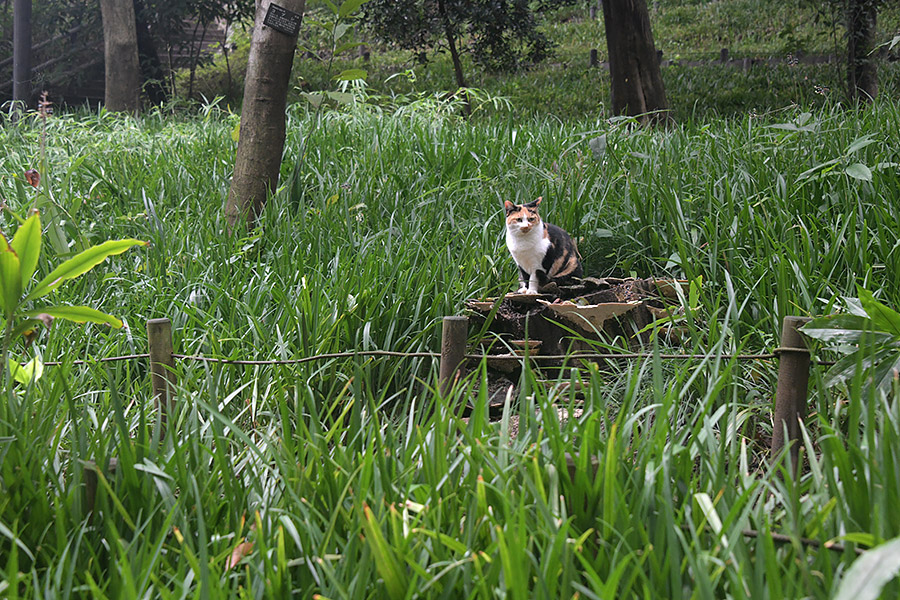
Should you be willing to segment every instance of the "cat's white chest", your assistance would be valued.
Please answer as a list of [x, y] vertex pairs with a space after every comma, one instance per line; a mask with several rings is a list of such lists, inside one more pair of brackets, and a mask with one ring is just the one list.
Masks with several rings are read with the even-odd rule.
[[550, 246], [550, 239], [544, 236], [544, 224], [539, 227], [535, 227], [527, 232], [514, 231], [508, 225], [506, 231], [506, 244], [517, 265], [531, 275], [542, 268], [542, 262]]

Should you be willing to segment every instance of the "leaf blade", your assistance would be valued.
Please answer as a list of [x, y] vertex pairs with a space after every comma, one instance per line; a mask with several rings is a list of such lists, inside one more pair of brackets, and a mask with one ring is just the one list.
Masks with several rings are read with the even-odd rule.
[[89, 248], [62, 263], [33, 288], [25, 300], [33, 300], [41, 297], [49, 293], [66, 281], [80, 276], [93, 268], [110, 256], [121, 254], [136, 245], [147, 245], [147, 242], [133, 239], [124, 239], [120, 240], [110, 240]]

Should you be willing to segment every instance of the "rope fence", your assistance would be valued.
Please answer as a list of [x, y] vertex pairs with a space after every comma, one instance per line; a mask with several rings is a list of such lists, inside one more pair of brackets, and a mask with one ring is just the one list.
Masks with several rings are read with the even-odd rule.
[[[800, 422], [807, 416], [808, 384], [812, 357], [798, 329], [810, 319], [790, 316], [784, 319], [779, 347], [768, 353], [750, 354], [669, 354], [635, 353], [575, 353], [567, 355], [495, 354], [467, 354], [468, 317], [453, 316], [442, 319], [441, 352], [400, 352], [379, 350], [327, 353], [295, 359], [273, 360], [246, 360], [179, 354], [174, 353], [171, 324], [168, 319], [153, 319], [147, 322], [149, 353], [62, 362], [46, 362], [44, 366], [93, 364], [138, 359], [149, 359], [154, 402], [158, 409], [161, 440], [171, 411], [176, 387], [175, 360], [199, 362], [210, 364], [260, 366], [279, 365], [297, 365], [324, 360], [370, 357], [439, 359], [439, 388], [442, 394], [450, 393], [462, 376], [466, 361], [497, 360], [507, 361], [558, 362], [564, 364], [568, 361], [637, 360], [656, 358], [663, 360], [703, 360], [712, 358], [743, 361], [778, 359], [778, 374], [773, 415], [773, 434], [770, 450], [771, 461], [777, 461], [786, 447], [791, 455], [791, 464], [795, 474], [798, 468], [798, 454], [800, 435]], [[821, 544], [818, 540], [800, 538], [799, 542], [806, 546], [842, 552], [845, 548], [840, 545]], [[765, 532], [775, 543], [795, 543], [795, 538], [775, 533]], [[567, 467], [571, 471], [577, 468], [575, 459], [567, 454]], [[756, 537], [763, 534], [754, 530], [744, 530], [743, 536]], [[834, 362], [816, 361], [820, 365], [830, 365]], [[590, 467], [597, 476], [595, 464]]]
[[[711, 358], [742, 361], [778, 359], [779, 363], [773, 423], [772, 456], [779, 456], [784, 447], [789, 446], [796, 470], [800, 433], [799, 422], [806, 416], [809, 373], [813, 358], [798, 329], [810, 319], [799, 317], [784, 317], [780, 346], [769, 353], [749, 354], [666, 354], [638, 353], [575, 353], [566, 355], [496, 354], [467, 354], [468, 318], [463, 316], [444, 317], [442, 324], [441, 352], [401, 352], [378, 350], [328, 353], [294, 359], [274, 360], [246, 360], [179, 354], [174, 353], [171, 324], [168, 319], [152, 319], [147, 322], [149, 353], [69, 361], [45, 362], [45, 366], [94, 364], [137, 359], [149, 359], [154, 401], [158, 406], [163, 431], [170, 411], [176, 385], [175, 360], [231, 365], [263, 366], [276, 365], [297, 365], [324, 360], [372, 357], [439, 359], [439, 389], [444, 394], [449, 393], [462, 376], [465, 363], [470, 360], [547, 362], [592, 361], [640, 360], [654, 358], [665, 360], [703, 360]], [[827, 361], [816, 361], [820, 365], [832, 365]]]

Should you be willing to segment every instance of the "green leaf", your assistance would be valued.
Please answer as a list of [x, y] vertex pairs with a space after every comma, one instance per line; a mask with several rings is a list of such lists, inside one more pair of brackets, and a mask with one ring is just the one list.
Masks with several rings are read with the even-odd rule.
[[343, 23], [338, 23], [334, 28], [333, 40], [335, 44], [342, 38], [351, 27], [349, 24]]
[[878, 329], [878, 324], [869, 318], [846, 314], [839, 314], [814, 319], [801, 327], [801, 331], [809, 337], [830, 345], [840, 344], [854, 346], [859, 345], [864, 342], [888, 342], [894, 337], [887, 332]]
[[38, 380], [42, 377], [44, 370], [43, 361], [36, 355], [33, 359], [24, 365], [21, 365], [12, 359], [8, 359], [10, 373], [16, 381], [26, 386]]
[[337, 92], [326, 92], [327, 97], [332, 100], [342, 105], [348, 105], [353, 103], [354, 97], [351, 93]]
[[867, 166], [861, 163], [854, 163], [845, 168], [845, 173], [849, 176], [858, 180], [868, 181], [872, 181], [872, 172]]
[[311, 104], [312, 104], [314, 108], [318, 108], [322, 103], [324, 99], [324, 94], [321, 92], [313, 92], [311, 93], [304, 93], [300, 94]]
[[384, 581], [389, 597], [393, 599], [403, 599], [406, 595], [407, 587], [404, 576], [404, 572], [394, 550], [387, 542], [369, 506], [364, 504], [364, 518], [362, 523], [366, 541], [370, 546], [375, 562], [376, 569]]
[[873, 293], [861, 287], [858, 287], [858, 297], [864, 309], [871, 319], [878, 330], [888, 332], [900, 337], [900, 314], [876, 300]]
[[874, 600], [879, 597], [884, 586], [896, 577], [900, 569], [900, 536], [866, 552], [853, 563], [842, 579], [835, 596], [835, 600]]
[[21, 278], [24, 283], [30, 281], [37, 265], [41, 249], [41, 225], [39, 213], [35, 212], [18, 228], [10, 246], [19, 257], [20, 263]]
[[336, 48], [334, 52], [335, 55], [339, 55], [351, 49], [360, 47], [366, 44], [362, 42], [345, 42]]
[[851, 154], [867, 146], [876, 142], [877, 141], [874, 137], [874, 134], [867, 134], [853, 141], [847, 149], [845, 153], [847, 155]]
[[367, 71], [361, 69], [355, 68], [346, 70], [335, 76], [334, 79], [338, 81], [343, 81], [364, 80], [367, 76]]
[[23, 311], [23, 315], [29, 317], [36, 317], [43, 312], [55, 318], [60, 318], [80, 323], [90, 322], [92, 323], [107, 324], [115, 328], [122, 328], [123, 322], [117, 318], [92, 308], [85, 306], [71, 306], [59, 305], [61, 306], [45, 307], [27, 311]]
[[359, 7], [368, 0], [345, 0], [341, 5], [338, 14], [339, 18], [343, 19], [346, 18], [356, 11]]
[[147, 245], [147, 242], [133, 239], [125, 239], [121, 240], [110, 240], [89, 248], [61, 264], [32, 289], [25, 300], [33, 300], [41, 297], [51, 292], [67, 280], [73, 279], [85, 273], [105, 260], [109, 256], [120, 254], [136, 245]]
[[15, 252], [10, 249], [0, 250], [0, 307], [7, 318], [11, 317], [18, 306], [22, 291], [22, 287], [21, 268], [19, 259]]

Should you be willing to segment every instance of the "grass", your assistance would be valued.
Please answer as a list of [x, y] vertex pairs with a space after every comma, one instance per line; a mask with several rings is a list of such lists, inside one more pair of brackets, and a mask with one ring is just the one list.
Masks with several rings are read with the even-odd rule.
[[[549, 219], [579, 237], [589, 272], [703, 278], [698, 305], [688, 312], [686, 350], [707, 357], [692, 363], [662, 362], [654, 345], [650, 357], [609, 371], [574, 364], [563, 376], [589, 380], [582, 416], [559, 423], [555, 407], [571, 401], [527, 370], [498, 423], [487, 420], [487, 383], [478, 369], [448, 396], [435, 392], [436, 368], [431, 361], [344, 360], [285, 367], [229, 367], [179, 361], [177, 402], [165, 439], [158, 445], [146, 366], [142, 361], [53, 367], [32, 388], [7, 389], [0, 407], [0, 590], [8, 596], [183, 597], [515, 597], [828, 597], [862, 550], [900, 535], [896, 506], [900, 496], [900, 393], [862, 398], [858, 380], [847, 389], [826, 387], [815, 367], [800, 478], [793, 479], [783, 457], [770, 466], [764, 450], [771, 423], [774, 363], [736, 363], [723, 354], [772, 350], [784, 315], [821, 315], [860, 282], [890, 306], [899, 306], [900, 239], [893, 205], [900, 189], [895, 143], [900, 106], [884, 99], [866, 112], [849, 111], [833, 101], [811, 111], [797, 107], [729, 119], [689, 119], [664, 131], [634, 129], [628, 121], [530, 119], [495, 109], [467, 124], [431, 100], [397, 111], [367, 104], [362, 93], [355, 108], [326, 112], [319, 127], [301, 105], [291, 107], [282, 190], [270, 201], [259, 231], [227, 237], [221, 213], [233, 157], [236, 116], [216, 106], [177, 121], [159, 112], [135, 120], [102, 113], [56, 115], [49, 121], [42, 203], [66, 208], [63, 231], [76, 246], [119, 236], [147, 239], [153, 247], [119, 256], [57, 292], [58, 301], [90, 304], [125, 319], [127, 331], [61, 324], [37, 343], [47, 360], [139, 353], [146, 350], [145, 319], [171, 317], [177, 353], [274, 360], [352, 349], [436, 350], [439, 318], [458, 312], [466, 297], [504, 293], [516, 280], [502, 240], [501, 200], [544, 197]], [[0, 129], [0, 195], [13, 210], [24, 212], [36, 192], [20, 201], [12, 180], [40, 160], [40, 125], [28, 122]], [[463, 422], [453, 408], [470, 395], [476, 398], [473, 418]], [[92, 514], [84, 491], [96, 466], [100, 471]], [[812, 547], [802, 539], [845, 544], [843, 552]], [[567, 453], [582, 462], [573, 478], [566, 468]], [[38, 271], [58, 261], [48, 249]], [[5, 212], [2, 227], [8, 235], [16, 226]], [[519, 417], [517, 437], [511, 437], [511, 416]], [[773, 541], [770, 531], [788, 536], [788, 544]], [[295, 156], [305, 136], [307, 155]]]

